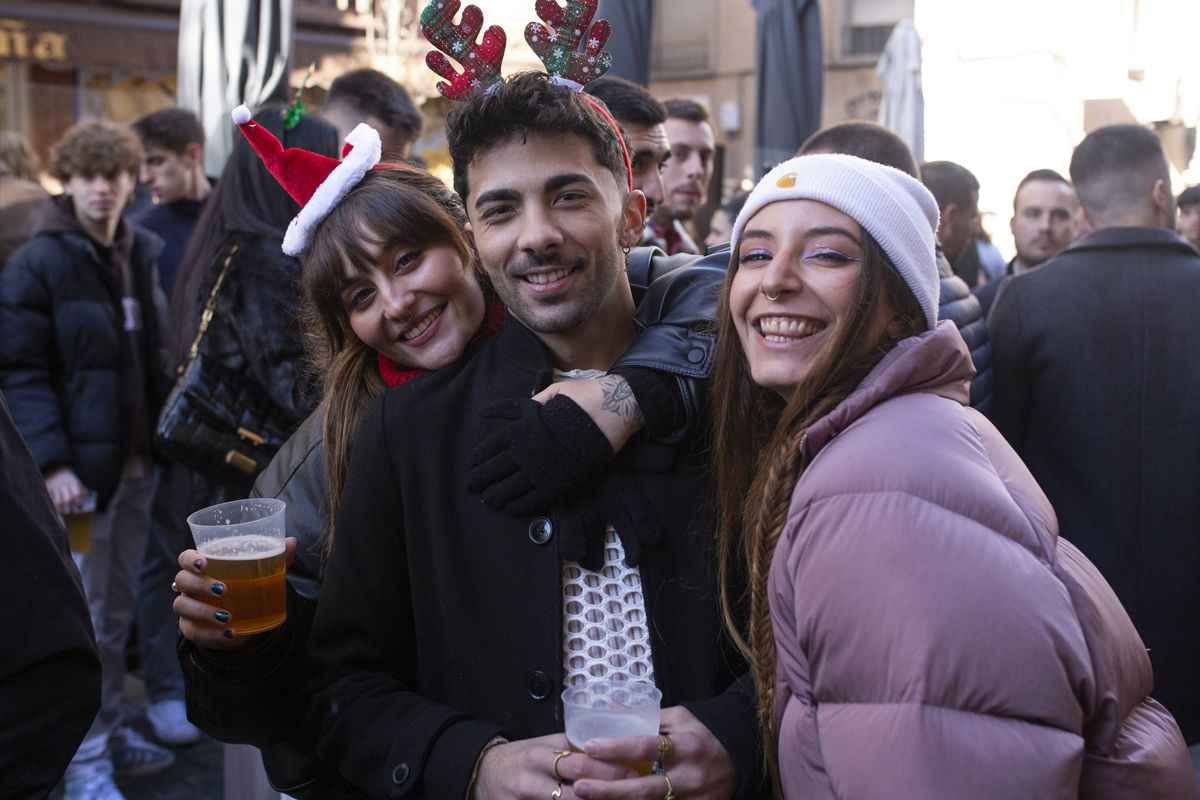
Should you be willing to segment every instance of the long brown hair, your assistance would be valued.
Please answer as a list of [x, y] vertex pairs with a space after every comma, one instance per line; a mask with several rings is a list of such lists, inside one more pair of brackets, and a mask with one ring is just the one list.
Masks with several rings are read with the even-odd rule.
[[[764, 749], [772, 779], [778, 782], [777, 739], [774, 727], [776, 650], [771, 627], [767, 585], [773, 553], [785, 522], [793, 489], [805, 466], [800, 448], [806, 429], [842, 402], [897, 341], [926, 330], [925, 319], [915, 297], [875, 240], [864, 229], [862, 266], [855, 286], [850, 313], [843, 317], [787, 402], [772, 391], [754, 384], [729, 308], [729, 291], [738, 268], [738, 252], [732, 252], [718, 311], [718, 340], [712, 386], [713, 451], [718, 500], [718, 544], [722, 610], [727, 628], [754, 670]], [[895, 335], [879, 336], [874, 323], [884, 302], [896, 313]]]
[[303, 255], [303, 281], [306, 298], [305, 324], [313, 367], [325, 382], [321, 408], [326, 467], [329, 486], [329, 520], [326, 550], [331, 545], [334, 523], [348, 468], [350, 449], [369, 403], [386, 388], [379, 372], [377, 352], [360, 340], [351, 328], [348, 311], [341, 298], [341, 286], [348, 271], [373, 269], [374, 253], [399, 242], [421, 245], [448, 244], [457, 250], [466, 269], [473, 269], [474, 257], [465, 233], [466, 216], [460, 200], [439, 180], [424, 170], [402, 165], [369, 171], [360, 182], [333, 210], [314, 232], [311, 246]]

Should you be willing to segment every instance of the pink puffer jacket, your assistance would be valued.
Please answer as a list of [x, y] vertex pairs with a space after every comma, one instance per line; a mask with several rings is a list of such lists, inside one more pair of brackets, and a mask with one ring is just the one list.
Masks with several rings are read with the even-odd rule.
[[1058, 535], [1053, 509], [1025, 466], [990, 423], [966, 405], [972, 368], [967, 349], [954, 325], [943, 322], [935, 331], [901, 342], [845, 401], [811, 428], [802, 445], [811, 461], [795, 488], [787, 522], [772, 563], [769, 594], [778, 655], [779, 754], [785, 797], [797, 800], [987, 800], [1085, 798], [1192, 800], [1198, 796], [1192, 765], [1175, 721], [1149, 696], [1153, 679], [1145, 647], [1111, 589], [1087, 559]]

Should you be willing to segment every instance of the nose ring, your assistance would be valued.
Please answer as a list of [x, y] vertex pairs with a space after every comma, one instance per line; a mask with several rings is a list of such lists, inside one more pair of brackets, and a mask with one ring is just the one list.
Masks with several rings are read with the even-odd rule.
[[768, 292], [764, 293], [766, 298], [770, 301], [777, 301], [780, 296], [780, 292], [777, 291], [773, 293]]

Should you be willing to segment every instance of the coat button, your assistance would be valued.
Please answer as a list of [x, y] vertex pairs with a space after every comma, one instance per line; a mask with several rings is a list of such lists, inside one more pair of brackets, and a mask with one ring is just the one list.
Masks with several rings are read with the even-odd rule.
[[408, 778], [410, 774], [410, 766], [405, 762], [401, 762], [392, 770], [392, 781], [397, 785], [403, 784]]
[[705, 357], [705, 353], [703, 349], [699, 348], [693, 348], [688, 352], [687, 357], [690, 363], [699, 363], [703, 361]]
[[545, 517], [537, 517], [530, 524], [528, 530], [529, 537], [532, 542], [539, 545], [544, 545], [551, 539], [553, 532], [553, 527], [551, 521]]
[[528, 687], [530, 695], [534, 700], [543, 700], [550, 695], [552, 688], [552, 682], [548, 675], [540, 671], [534, 671], [530, 676], [528, 683]]

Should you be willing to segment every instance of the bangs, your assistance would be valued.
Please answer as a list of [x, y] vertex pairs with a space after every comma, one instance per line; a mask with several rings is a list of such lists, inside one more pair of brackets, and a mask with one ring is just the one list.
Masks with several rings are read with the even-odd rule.
[[312, 300], [319, 308], [332, 300], [340, 305], [340, 288], [348, 274], [378, 269], [385, 251], [399, 244], [418, 246], [446, 244], [455, 248], [468, 264], [472, 259], [465, 233], [466, 217], [459, 199], [437, 179], [428, 173], [407, 167], [371, 170], [315, 230], [309, 250], [304, 257], [305, 282]]

